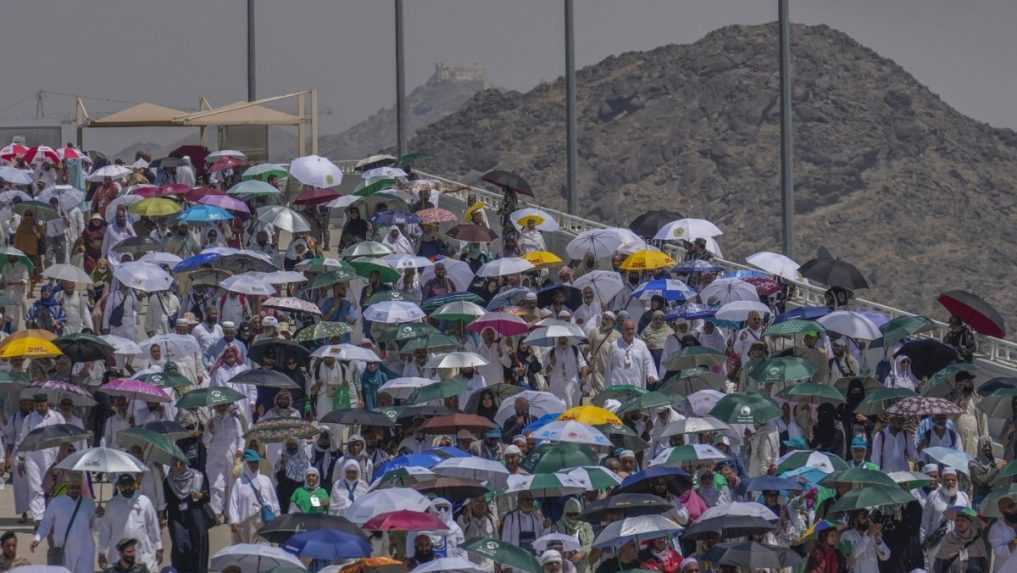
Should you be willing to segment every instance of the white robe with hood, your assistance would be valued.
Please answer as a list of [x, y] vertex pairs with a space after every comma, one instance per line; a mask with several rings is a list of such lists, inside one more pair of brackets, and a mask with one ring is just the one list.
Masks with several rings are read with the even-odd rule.
[[[411, 241], [400, 231], [398, 227], [391, 227], [386, 233], [381, 243], [389, 247], [396, 254], [415, 255], [415, 249]], [[392, 230], [397, 234], [396, 238], [391, 238]]]
[[[33, 537], [33, 541], [40, 541], [52, 534], [53, 538], [53, 546], [64, 548], [64, 560], [62, 564], [73, 573], [95, 573], [96, 548], [92, 532], [95, 524], [95, 503], [93, 499], [81, 497], [77, 500], [64, 494], [50, 501], [39, 527]], [[81, 504], [75, 512], [79, 499]]]
[[[336, 468], [340, 470], [340, 478], [335, 480], [331, 489], [329, 515], [340, 515], [351, 506], [355, 500], [368, 493], [370, 487], [362, 478], [360, 471], [360, 464], [355, 459], [349, 459], [341, 463], [337, 462]], [[351, 481], [346, 479], [346, 470], [355, 468], [358, 472], [358, 479]]]
[[147, 565], [150, 571], [158, 570], [155, 552], [162, 549], [161, 531], [158, 515], [151, 501], [144, 495], [137, 491], [129, 499], [119, 495], [108, 502], [103, 516], [99, 521], [99, 552], [105, 554], [109, 563], [116, 563], [119, 559], [119, 553], [116, 547], [120, 540], [130, 537], [137, 538], [137, 562]]
[[[46, 472], [55, 461], [59, 448], [54, 447], [35, 451], [19, 452], [19, 457], [24, 456], [24, 470], [27, 481], [29, 493], [29, 513], [34, 520], [41, 520], [45, 511], [45, 493], [43, 489], [43, 482]], [[45, 416], [33, 411], [23, 422], [15, 446], [15, 450], [30, 432], [39, 428], [66, 423], [61, 413], [49, 409]], [[20, 471], [19, 467], [14, 471]]]

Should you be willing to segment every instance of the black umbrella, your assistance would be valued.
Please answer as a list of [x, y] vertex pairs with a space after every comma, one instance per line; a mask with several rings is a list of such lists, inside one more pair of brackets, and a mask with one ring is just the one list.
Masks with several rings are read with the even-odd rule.
[[56, 424], [35, 429], [28, 433], [18, 447], [18, 451], [33, 451], [57, 447], [67, 443], [73, 443], [92, 438], [92, 433], [72, 424]]
[[115, 350], [113, 346], [104, 340], [94, 335], [85, 333], [78, 333], [58, 337], [53, 342], [60, 350], [74, 362], [88, 362], [105, 359], [112, 356]]
[[905, 343], [895, 354], [908, 356], [911, 360], [911, 369], [916, 378], [921, 379], [927, 378], [949, 365], [961, 361], [955, 349], [935, 339], [924, 338]]
[[1009, 377], [997, 377], [989, 380], [977, 388], [978, 395], [987, 396], [1000, 389], [1017, 388], [1017, 378]]
[[699, 521], [691, 525], [682, 533], [682, 537], [686, 539], [699, 540], [708, 538], [714, 535], [719, 535], [721, 539], [741, 537], [765, 533], [774, 529], [776, 524], [757, 516], [731, 515], [723, 515], [717, 517]]
[[361, 538], [367, 539], [361, 528], [343, 517], [324, 514], [306, 513], [295, 513], [282, 515], [258, 529], [258, 535], [271, 543], [282, 544], [293, 535], [305, 531], [327, 529], [339, 530]]
[[1006, 333], [1005, 321], [1001, 315], [988, 303], [976, 295], [967, 291], [959, 290], [943, 292], [937, 300], [953, 315], [959, 318], [977, 332], [990, 336], [1001, 338], [1005, 337]]
[[427, 480], [412, 486], [412, 488], [427, 496], [436, 496], [452, 500], [458, 501], [481, 496], [489, 492], [488, 488], [478, 481], [458, 478], [440, 477], [432, 480]]
[[232, 384], [246, 384], [264, 387], [275, 388], [299, 389], [299, 386], [287, 375], [277, 370], [264, 368], [258, 368], [245, 371], [232, 377], [228, 382]]
[[602, 522], [609, 513], [619, 513], [624, 517], [631, 517], [643, 515], [660, 514], [672, 509], [672, 505], [666, 500], [658, 496], [651, 494], [630, 493], [613, 495], [605, 499], [592, 502], [582, 513], [581, 517], [585, 521], [596, 523]]
[[498, 187], [504, 190], [511, 190], [519, 194], [527, 195], [532, 197], [534, 194], [528, 182], [520, 176], [514, 173], [503, 170], [493, 170], [486, 173], [481, 177], [481, 181], [489, 183]]
[[269, 261], [246, 253], [236, 253], [221, 257], [214, 262], [215, 268], [225, 270], [235, 274], [250, 272], [273, 272], [279, 269]]
[[780, 569], [786, 567], [793, 567], [802, 561], [802, 557], [790, 549], [778, 546], [767, 545], [753, 542], [718, 544], [709, 550], [706, 555], [706, 559], [712, 563], [731, 566], [746, 570], [769, 569]]
[[400, 406], [394, 409], [398, 412], [398, 419], [402, 420], [404, 419], [420, 417], [429, 417], [450, 415], [457, 412], [448, 407], [443, 405], [430, 405], [425, 404], [421, 405]]
[[853, 265], [841, 259], [835, 259], [826, 253], [822, 253], [819, 257], [810, 260], [800, 266], [799, 271], [803, 277], [813, 280], [831, 287], [838, 287], [853, 290], [869, 288], [867, 281], [860, 271]]
[[130, 254], [136, 260], [146, 253], [153, 251], [161, 251], [165, 246], [160, 242], [148, 237], [132, 237], [116, 244], [113, 248], [116, 252], [123, 254]]
[[395, 409], [387, 409], [383, 411], [371, 410], [360, 408], [353, 408], [349, 409], [337, 409], [325, 415], [320, 421], [327, 424], [335, 424], [358, 425], [382, 427], [393, 427], [397, 425], [397, 413]]
[[172, 439], [177, 440], [191, 436], [193, 432], [184, 427], [182, 424], [176, 421], [167, 420], [165, 421], [156, 421], [143, 424], [141, 428], [152, 432], [166, 435]]
[[310, 356], [310, 351], [298, 343], [281, 339], [272, 339], [255, 342], [251, 345], [248, 355], [251, 360], [262, 364], [266, 355], [270, 355], [274, 357], [274, 365], [282, 368], [290, 357], [295, 358], [299, 364], [306, 364]]
[[642, 214], [637, 217], [630, 223], [628, 228], [641, 237], [648, 239], [652, 239], [662, 226], [670, 222], [684, 218], [685, 216], [674, 211], [662, 210], [660, 211], [649, 211]]
[[573, 311], [582, 305], [582, 292], [574, 286], [562, 284], [557, 284], [541, 289], [538, 293], [538, 307], [547, 307], [551, 306], [556, 294], [560, 293], [564, 298], [563, 305]]

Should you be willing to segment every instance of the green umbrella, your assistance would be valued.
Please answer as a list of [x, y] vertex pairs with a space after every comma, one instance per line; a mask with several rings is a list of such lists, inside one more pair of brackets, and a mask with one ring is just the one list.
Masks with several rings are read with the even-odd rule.
[[679, 352], [670, 356], [664, 365], [669, 371], [688, 369], [693, 369], [703, 366], [711, 366], [720, 365], [726, 363], [727, 358], [725, 354], [708, 347], [702, 346], [690, 346], [683, 349]]
[[550, 473], [573, 467], [587, 465], [597, 465], [599, 458], [591, 447], [568, 443], [550, 443], [538, 446], [525, 457], [521, 464], [524, 469], [531, 473]]
[[660, 392], [687, 396], [699, 391], [708, 389], [713, 390], [722, 390], [724, 381], [722, 377], [712, 372], [699, 368], [693, 368], [670, 373], [666, 377], [663, 384], [656, 390]]
[[784, 399], [800, 402], [825, 402], [842, 403], [846, 401], [842, 392], [835, 387], [823, 384], [809, 383], [808, 382], [791, 385], [777, 394]]
[[1013, 410], [1013, 401], [1017, 396], [1017, 388], [1001, 388], [996, 390], [991, 394], [983, 398], [977, 403], [977, 407], [986, 413], [989, 417], [1002, 418], [1012, 418], [1017, 414]]
[[[185, 376], [181, 374], [175, 364], [167, 363], [166, 367], [164, 367], [163, 372], [147, 374], [138, 377], [138, 379], [148, 383], [163, 387], [173, 388], [191, 385], [191, 381]], [[168, 368], [171, 364], [174, 368]]]
[[883, 388], [867, 393], [865, 397], [858, 405], [855, 410], [858, 413], [868, 416], [873, 416], [881, 414], [888, 408], [898, 401], [905, 398], [917, 396], [917, 393], [912, 390], [903, 388]]
[[700, 444], [671, 447], [661, 452], [653, 461], [653, 465], [669, 465], [682, 464], [687, 462], [710, 461], [718, 461], [727, 457], [723, 453], [708, 445]]
[[825, 331], [825, 328], [820, 324], [813, 321], [798, 319], [791, 319], [771, 326], [764, 331], [764, 336], [792, 336], [802, 334], [817, 334]]
[[869, 510], [881, 507], [899, 505], [905, 505], [915, 500], [912, 496], [894, 483], [893, 486], [872, 485], [851, 491], [841, 497], [829, 510], [834, 513], [847, 512], [863, 509]]
[[997, 475], [997, 479], [1005, 478], [1009, 478], [1017, 475], [1017, 460], [1009, 462]]
[[438, 479], [437, 475], [429, 471], [424, 474], [411, 473], [407, 468], [400, 468], [386, 472], [379, 480], [377, 485], [373, 485], [373, 489], [381, 489], [393, 487], [399, 487], [408, 488], [420, 483], [424, 483]]
[[410, 152], [400, 156], [397, 162], [397, 165], [404, 168], [409, 167], [418, 159], [427, 155], [425, 153], [417, 152]]
[[22, 201], [14, 206], [14, 211], [18, 214], [23, 215], [27, 212], [31, 211], [34, 215], [36, 222], [39, 223], [58, 218], [61, 215], [52, 207], [49, 204], [34, 200], [32, 201]]
[[422, 303], [420, 307], [424, 312], [429, 314], [441, 307], [451, 302], [463, 301], [470, 302], [480, 305], [486, 304], [484, 299], [475, 293], [467, 292], [460, 292], [441, 296], [433, 297]]
[[974, 365], [969, 363], [959, 363], [946, 366], [932, 375], [922, 393], [927, 396], [944, 398], [953, 390], [956, 375], [963, 371], [974, 373], [976, 369]]
[[433, 334], [441, 334], [441, 331], [429, 324], [423, 323], [400, 324], [397, 329], [393, 329], [386, 337], [382, 338], [383, 342], [395, 341], [401, 344], [405, 343], [410, 340]]
[[31, 381], [31, 377], [27, 372], [5, 371], [0, 371], [0, 385], [7, 384], [21, 384], [28, 385]]
[[337, 339], [351, 333], [352, 329], [348, 324], [344, 322], [322, 321], [300, 329], [294, 336], [294, 340], [301, 343], [307, 342]]
[[338, 270], [345, 270], [351, 273], [355, 273], [354, 269], [345, 261], [330, 257], [316, 257], [304, 260], [296, 265], [296, 270], [305, 272], [318, 273], [323, 273]]
[[923, 316], [900, 316], [889, 321], [879, 326], [880, 331], [883, 333], [883, 337], [875, 340], [868, 346], [872, 347], [887, 347], [892, 346], [904, 338], [913, 335], [934, 330], [936, 326], [931, 320]]
[[595, 427], [607, 436], [615, 447], [632, 450], [636, 452], [645, 450], [649, 448], [649, 443], [644, 440], [634, 431], [627, 426], [616, 424], [602, 424]]
[[245, 398], [244, 395], [228, 387], [217, 386], [215, 387], [195, 389], [185, 394], [177, 401], [176, 406], [181, 409], [194, 409], [202, 407], [210, 407], [225, 404], [231, 404]]
[[793, 382], [811, 379], [815, 374], [815, 367], [804, 358], [790, 356], [792, 357], [779, 357], [767, 359], [755, 365], [748, 373], [749, 378], [759, 383], [766, 384]]
[[472, 555], [490, 559], [504, 567], [509, 567], [532, 573], [542, 573], [543, 569], [531, 552], [518, 546], [492, 538], [482, 537], [468, 540], [460, 547]]
[[66, 335], [56, 338], [53, 342], [60, 350], [74, 362], [87, 362], [105, 359], [112, 356], [115, 350], [113, 346], [106, 341], [92, 334], [82, 333]]
[[[14, 247], [7, 246], [9, 247], [0, 247], [0, 271], [11, 264], [22, 264], [30, 273], [34, 271], [34, 265], [29, 257], [25, 253]], [[12, 257], [15, 259], [13, 263], [8, 259]]]
[[1003, 518], [997, 504], [1003, 498], [1007, 497], [1017, 501], [1017, 484], [1010, 484], [1010, 485], [993, 489], [986, 496], [980, 503], [978, 507], [979, 513], [986, 517], [997, 518]]
[[340, 282], [347, 282], [357, 278], [357, 273], [343, 269], [339, 269], [320, 274], [310, 283], [308, 288], [314, 289], [315, 288], [329, 287]]
[[383, 262], [376, 259], [365, 258], [354, 260], [350, 263], [359, 275], [365, 278], [369, 278], [371, 274], [377, 272], [380, 277], [380, 281], [384, 283], [392, 283], [398, 281], [401, 275], [398, 270], [394, 269]]
[[443, 334], [429, 334], [421, 337], [408, 340], [401, 348], [401, 352], [408, 353], [423, 349], [430, 350], [443, 350], [448, 349], [452, 350], [457, 349], [460, 345], [459, 341], [454, 337]]
[[634, 397], [624, 402], [618, 409], [616, 414], [622, 416], [630, 411], [639, 410], [644, 410], [666, 406], [672, 406], [675, 402], [683, 400], [682, 397], [655, 391], [651, 391]]
[[466, 382], [460, 379], [443, 381], [420, 388], [413, 393], [407, 402], [410, 404], [420, 404], [435, 400], [440, 400], [466, 392], [467, 388]]
[[929, 485], [932, 479], [921, 473], [904, 471], [898, 472], [890, 472], [889, 475], [897, 485], [908, 491]]
[[134, 427], [118, 432], [118, 443], [123, 449], [128, 449], [136, 445], [143, 449], [145, 460], [165, 465], [172, 465], [175, 460], [180, 460], [186, 463], [188, 459], [184, 453], [173, 440], [164, 434], [138, 427]]
[[590, 486], [593, 490], [606, 490], [611, 489], [620, 484], [621, 480], [620, 476], [608, 469], [602, 466], [583, 466], [567, 472], [574, 477], [577, 477], [573, 474], [577, 473], [589, 480]]
[[262, 163], [251, 167], [245, 170], [242, 175], [242, 180], [246, 180], [257, 179], [265, 181], [273, 177], [280, 179], [288, 177], [288, 172], [285, 164], [273, 163]]
[[860, 485], [871, 485], [893, 487], [898, 486], [897, 482], [883, 471], [859, 468], [851, 468], [845, 470], [837, 471], [828, 475], [819, 481], [820, 485], [830, 488], [834, 488], [839, 484]]
[[564, 474], [552, 473], [538, 473], [518, 479], [512, 486], [498, 492], [499, 496], [514, 495], [524, 492], [529, 492], [534, 498], [559, 497], [581, 493], [584, 487]]
[[835, 471], [842, 471], [850, 468], [843, 459], [832, 453], [809, 450], [797, 450], [789, 453], [781, 458], [777, 468], [777, 473], [780, 474], [795, 469], [807, 466], [814, 467], [828, 467]]
[[762, 424], [781, 415], [781, 409], [774, 401], [758, 393], [731, 393], [720, 399], [709, 413], [709, 415], [727, 423], [748, 424]]
[[596, 395], [592, 401], [594, 405], [602, 406], [607, 400], [612, 399], [624, 402], [634, 397], [638, 396], [647, 392], [644, 388], [632, 385], [613, 385], [607, 387]]
[[484, 308], [474, 303], [466, 301], [455, 301], [444, 305], [431, 314], [431, 318], [439, 320], [467, 323], [471, 322], [483, 316], [486, 312]]
[[369, 306], [380, 302], [397, 301], [405, 301], [414, 302], [412, 298], [405, 292], [396, 290], [386, 290], [372, 294], [364, 306]]
[[387, 178], [382, 178], [365, 185], [363, 184], [354, 191], [353, 195], [363, 197], [370, 197], [386, 189], [394, 187], [396, 183], [395, 179]]

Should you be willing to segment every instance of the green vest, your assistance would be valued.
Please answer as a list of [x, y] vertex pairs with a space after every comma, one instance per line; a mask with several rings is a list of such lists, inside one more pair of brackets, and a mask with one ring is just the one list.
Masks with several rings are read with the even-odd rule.
[[295, 505], [304, 513], [319, 513], [323, 514], [328, 512], [330, 501], [328, 493], [322, 488], [318, 487], [312, 492], [305, 486], [301, 486], [294, 491], [290, 498], [290, 502]]

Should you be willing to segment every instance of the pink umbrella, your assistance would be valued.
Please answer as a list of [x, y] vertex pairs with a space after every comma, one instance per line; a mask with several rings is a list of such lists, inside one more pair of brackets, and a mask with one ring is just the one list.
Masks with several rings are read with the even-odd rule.
[[19, 143], [11, 143], [0, 149], [0, 159], [5, 161], [12, 162], [18, 157], [23, 157], [29, 150], [29, 148]]
[[247, 161], [243, 159], [235, 157], [224, 157], [216, 160], [208, 169], [209, 172], [218, 172], [237, 167], [246, 165]]
[[192, 188], [186, 185], [177, 183], [172, 183], [161, 186], [162, 196], [171, 195], [185, 195], [192, 191]]
[[48, 161], [53, 164], [59, 164], [61, 161], [59, 154], [51, 147], [43, 145], [39, 145], [28, 150], [24, 157], [25, 161], [30, 164], [37, 161]]
[[215, 206], [228, 210], [241, 213], [249, 214], [250, 210], [246, 204], [235, 198], [223, 195], [206, 195], [199, 200], [199, 203]]
[[423, 224], [433, 224], [458, 221], [458, 217], [453, 213], [445, 209], [435, 207], [421, 210], [416, 212], [417, 215]]
[[400, 510], [391, 512], [378, 514], [362, 525], [364, 530], [385, 531], [445, 531], [449, 528], [445, 523], [435, 516], [429, 513], [407, 510]]
[[29, 387], [31, 390], [36, 391], [50, 395], [56, 399], [70, 398], [76, 406], [94, 406], [96, 403], [90, 392], [79, 386], [62, 381], [52, 380], [42, 380], [31, 383]]
[[515, 315], [505, 312], [491, 312], [467, 325], [466, 330], [472, 332], [481, 332], [487, 328], [491, 328], [496, 332], [502, 336], [515, 336], [527, 333], [529, 329], [528, 323]]
[[138, 380], [130, 379], [114, 379], [101, 386], [98, 390], [112, 396], [123, 396], [129, 399], [140, 400], [147, 402], [169, 402], [173, 399], [161, 388]]
[[139, 185], [130, 191], [131, 194], [140, 196], [146, 198], [167, 196], [167, 193], [161, 187], [153, 185]]
[[60, 150], [60, 154], [64, 160], [82, 159], [83, 155], [80, 151], [72, 147], [65, 147]]

